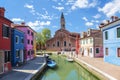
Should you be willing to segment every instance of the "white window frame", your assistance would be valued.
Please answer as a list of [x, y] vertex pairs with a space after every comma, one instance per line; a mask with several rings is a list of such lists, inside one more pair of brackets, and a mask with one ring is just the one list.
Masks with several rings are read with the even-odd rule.
[[[16, 36], [15, 39], [16, 44], [20, 43], [19, 42], [19, 36]], [[16, 40], [16, 39], [18, 39], [17, 43]]]

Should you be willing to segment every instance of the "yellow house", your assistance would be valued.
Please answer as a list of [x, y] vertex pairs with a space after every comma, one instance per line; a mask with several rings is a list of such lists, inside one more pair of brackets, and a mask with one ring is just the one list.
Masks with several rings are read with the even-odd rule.
[[33, 47], [34, 53], [34, 57], [36, 57], [36, 32], [34, 32], [34, 36]]

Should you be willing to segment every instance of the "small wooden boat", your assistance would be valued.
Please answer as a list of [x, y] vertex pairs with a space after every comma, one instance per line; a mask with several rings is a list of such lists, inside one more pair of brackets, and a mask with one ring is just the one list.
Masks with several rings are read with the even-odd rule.
[[47, 62], [47, 66], [51, 68], [54, 68], [56, 66], [56, 62], [52, 60], [48, 60]]
[[69, 57], [68, 56], [66, 60], [70, 62], [73, 62], [74, 61], [73, 58]]

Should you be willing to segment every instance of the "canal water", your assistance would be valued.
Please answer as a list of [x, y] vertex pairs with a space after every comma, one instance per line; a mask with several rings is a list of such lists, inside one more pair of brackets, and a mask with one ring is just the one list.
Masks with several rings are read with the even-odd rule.
[[39, 77], [38, 80], [101, 80], [99, 79], [91, 73], [78, 64], [79, 63], [73, 62], [68, 62], [65, 58], [65, 57], [58, 55], [60, 56], [56, 55], [51, 55], [53, 56], [49, 56], [56, 61], [57, 65], [56, 67], [52, 69], [50, 68], [49, 68], [42, 74], [43, 75]]

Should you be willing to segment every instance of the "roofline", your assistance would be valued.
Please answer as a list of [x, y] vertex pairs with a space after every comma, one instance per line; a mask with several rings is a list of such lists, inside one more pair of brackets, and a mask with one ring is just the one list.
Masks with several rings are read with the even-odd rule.
[[98, 28], [103, 28], [111, 24], [120, 20], [120, 18], [116, 20], [104, 25], [105, 26], [101, 26]]
[[12, 23], [14, 22], [9, 19], [5, 17], [1, 16], [0, 17], [9, 21]]

